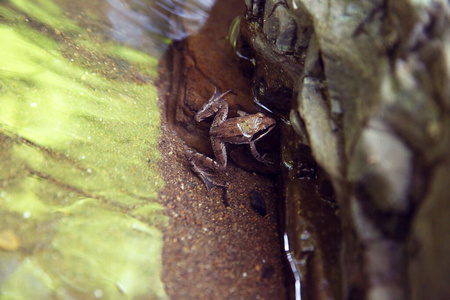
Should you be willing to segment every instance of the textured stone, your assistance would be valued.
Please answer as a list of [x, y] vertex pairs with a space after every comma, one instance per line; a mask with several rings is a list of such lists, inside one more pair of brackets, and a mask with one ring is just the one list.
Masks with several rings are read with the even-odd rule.
[[[342, 224], [345, 251], [343, 261], [344, 293], [335, 298], [359, 299], [449, 299], [450, 295], [445, 278], [450, 278], [448, 258], [450, 239], [448, 235], [450, 212], [444, 200], [445, 191], [449, 183], [450, 138], [450, 3], [445, 0], [425, 1], [409, 0], [387, 1], [349, 1], [345, 0], [319, 1], [298, 0], [278, 1], [259, 1], [261, 17], [248, 23], [243, 35], [254, 52], [256, 63], [255, 82], [264, 82], [262, 89], [276, 91], [290, 88], [295, 99], [289, 115], [294, 128], [299, 136], [297, 142], [310, 147], [316, 161], [330, 177], [337, 196]], [[427, 273], [439, 274], [428, 277]]]

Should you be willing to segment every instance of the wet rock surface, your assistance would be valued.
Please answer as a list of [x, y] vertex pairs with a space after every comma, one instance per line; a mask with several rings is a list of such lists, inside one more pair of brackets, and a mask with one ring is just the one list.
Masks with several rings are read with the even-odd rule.
[[[450, 229], [448, 204], [443, 192], [448, 182], [448, 162], [450, 158], [449, 101], [449, 43], [450, 8], [447, 1], [422, 2], [405, 0], [397, 1], [260, 1], [246, 1], [247, 11], [240, 23], [240, 33], [236, 43], [238, 52], [255, 62], [253, 86], [257, 99], [270, 100], [267, 105], [289, 119], [297, 135], [293, 140], [289, 128], [282, 128], [283, 144], [282, 160], [289, 170], [285, 173], [286, 220], [294, 255], [298, 259], [297, 268], [305, 275], [303, 292], [317, 299], [427, 299], [448, 299], [450, 291], [444, 283], [450, 276], [448, 269], [450, 239], [442, 231]], [[310, 207], [295, 171], [304, 155], [295, 156], [305, 147], [310, 148], [312, 156], [318, 165], [317, 182], [308, 184], [305, 189], [323, 191], [316, 197], [323, 200], [336, 198], [336, 202], [320, 208], [321, 212], [337, 213], [340, 219], [329, 222], [342, 228], [342, 241], [338, 238], [334, 241], [339, 246], [327, 247], [320, 243], [321, 228], [314, 219], [318, 212], [304, 213]], [[308, 238], [297, 238], [306, 229]], [[331, 181], [334, 197], [327, 191]]]

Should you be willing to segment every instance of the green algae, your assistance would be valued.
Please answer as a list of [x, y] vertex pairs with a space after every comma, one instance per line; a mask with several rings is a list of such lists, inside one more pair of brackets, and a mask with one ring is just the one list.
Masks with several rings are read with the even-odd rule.
[[[160, 279], [162, 242], [161, 228], [167, 223], [162, 207], [156, 202], [158, 191], [164, 184], [160, 177], [158, 164], [160, 157], [157, 145], [159, 137], [159, 115], [156, 89], [151, 82], [156, 75], [157, 59], [139, 51], [111, 42], [90, 41], [88, 34], [80, 35], [81, 29], [64, 15], [59, 7], [49, 0], [33, 1], [13, 0], [8, 7], [0, 4], [1, 21], [0, 28], [0, 167], [0, 229], [10, 229], [20, 240], [20, 248], [12, 253], [0, 250], [0, 299], [92, 299], [101, 297], [107, 299], [167, 299]], [[102, 57], [108, 57], [109, 61], [126, 61], [128, 68], [151, 78], [143, 82], [136, 83], [132, 76], [108, 76], [88, 68], [91, 63], [83, 54], [73, 61], [67, 53], [84, 52]], [[36, 21], [63, 34], [63, 36], [36, 29]], [[21, 18], [21, 13], [33, 17], [33, 25]], [[63, 39], [72, 34], [67, 42]]]
[[153, 77], [157, 77], [157, 61], [155, 58], [145, 54], [140, 51], [127, 47], [120, 45], [115, 45], [110, 49], [113, 50], [109, 53], [113, 56], [121, 58], [126, 61], [131, 62], [136, 66], [143, 72]]
[[23, 13], [53, 28], [63, 31], [69, 32], [71, 31], [76, 32], [80, 31], [79, 27], [73, 22], [63, 17], [63, 13], [61, 9], [51, 0], [36, 0], [32, 1], [26, 0], [10, 0], [12, 5]]
[[[106, 299], [115, 299], [132, 298], [144, 295], [150, 298], [165, 298], [164, 290], [159, 279], [160, 267], [158, 261], [153, 258], [158, 256], [162, 246], [162, 236], [160, 231], [155, 228], [142, 223], [131, 217], [125, 217], [119, 212], [113, 212], [97, 206], [98, 202], [93, 199], [81, 199], [82, 204], [77, 203], [69, 207], [53, 230], [48, 230], [45, 234], [50, 235], [51, 239], [45, 251], [39, 251], [33, 255], [26, 258], [2, 285], [2, 294], [7, 295], [13, 295], [19, 299], [44, 299], [52, 295], [60, 299], [77, 298], [94, 298], [94, 293], [100, 293]], [[34, 286], [33, 290], [19, 288], [29, 286], [31, 282]]]

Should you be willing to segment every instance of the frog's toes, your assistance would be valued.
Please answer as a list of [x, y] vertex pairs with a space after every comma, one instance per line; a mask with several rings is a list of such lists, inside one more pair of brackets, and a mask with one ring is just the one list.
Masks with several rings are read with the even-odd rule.
[[274, 162], [268, 159], [266, 159], [267, 154], [265, 154], [261, 156], [260, 159], [257, 160], [263, 163], [267, 166], [270, 164], [274, 164], [272, 163]]

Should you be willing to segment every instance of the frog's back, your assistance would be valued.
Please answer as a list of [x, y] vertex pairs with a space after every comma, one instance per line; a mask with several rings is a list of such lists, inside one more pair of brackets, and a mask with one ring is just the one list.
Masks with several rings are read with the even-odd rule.
[[218, 126], [210, 129], [210, 134], [212, 138], [218, 139], [224, 142], [235, 144], [244, 144], [248, 143], [251, 139], [252, 135], [250, 135], [243, 130], [242, 126], [241, 117], [232, 118], [225, 121]]

